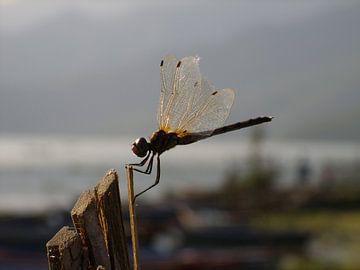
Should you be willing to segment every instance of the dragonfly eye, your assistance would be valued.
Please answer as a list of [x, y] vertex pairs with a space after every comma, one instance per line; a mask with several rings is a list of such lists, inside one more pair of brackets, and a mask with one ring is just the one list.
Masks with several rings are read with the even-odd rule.
[[149, 144], [144, 137], [140, 137], [142, 138], [138, 138], [132, 145], [132, 149], [133, 153], [139, 157], [145, 157], [147, 153], [149, 150]]

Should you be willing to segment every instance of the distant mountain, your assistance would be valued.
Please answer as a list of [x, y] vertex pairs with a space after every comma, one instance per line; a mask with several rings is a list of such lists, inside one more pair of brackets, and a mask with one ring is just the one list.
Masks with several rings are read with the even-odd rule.
[[[237, 90], [235, 103], [229, 122], [243, 120], [249, 117], [266, 114], [275, 116], [276, 120], [267, 127], [271, 136], [317, 139], [360, 139], [360, 47], [360, 5], [356, 3], [348, 4], [288, 18], [278, 8], [279, 18], [256, 16], [248, 23], [241, 15], [246, 13], [232, 6], [168, 5], [153, 7], [140, 7], [118, 17], [102, 18], [92, 16], [72, 10], [61, 12], [26, 30], [14, 33], [0, 33], [0, 132], [17, 132], [40, 133], [44, 132], [120, 134], [125, 133], [150, 133], [156, 126], [156, 111], [159, 93], [159, 74], [158, 65], [162, 56], [168, 53], [174, 53], [180, 57], [191, 54], [199, 54], [202, 59], [200, 63], [202, 72], [218, 88], [232, 87]], [[295, 13], [297, 7], [293, 6], [291, 10]], [[218, 10], [215, 17], [211, 11]]]

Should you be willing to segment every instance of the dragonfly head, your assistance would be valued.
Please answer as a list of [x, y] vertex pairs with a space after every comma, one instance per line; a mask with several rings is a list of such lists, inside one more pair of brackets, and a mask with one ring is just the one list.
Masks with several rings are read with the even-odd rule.
[[133, 153], [139, 157], [145, 157], [150, 148], [149, 145], [149, 144], [145, 138], [143, 137], [139, 137], [141, 138], [136, 139], [134, 143], [132, 145], [132, 149]]

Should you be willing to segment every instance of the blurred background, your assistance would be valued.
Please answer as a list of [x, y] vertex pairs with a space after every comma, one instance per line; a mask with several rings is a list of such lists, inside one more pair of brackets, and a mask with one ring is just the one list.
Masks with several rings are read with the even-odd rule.
[[[161, 184], [143, 196], [138, 203], [142, 264], [147, 269], [360, 269], [360, 231], [360, 88], [360, 3], [355, 1], [151, 1], [40, 1], [0, 0], [0, 269], [47, 269], [45, 244], [61, 226], [70, 223], [69, 211], [80, 192], [91, 187], [112, 167], [119, 171], [122, 198], [126, 201], [124, 164], [139, 161], [131, 152], [131, 144], [139, 136], [150, 136], [157, 128], [156, 115], [160, 90], [159, 63], [165, 54], [174, 54], [179, 58], [189, 55], [199, 55], [201, 72], [218, 89], [229, 87], [236, 89], [236, 98], [227, 124], [262, 115], [276, 116], [270, 124], [213, 138], [188, 146], [178, 147], [162, 156]], [[136, 190], [142, 190], [154, 181], [154, 177], [135, 174]]]

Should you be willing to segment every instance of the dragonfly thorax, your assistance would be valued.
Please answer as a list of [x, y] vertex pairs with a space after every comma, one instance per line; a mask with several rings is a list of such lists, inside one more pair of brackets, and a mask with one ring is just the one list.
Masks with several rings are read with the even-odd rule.
[[150, 144], [151, 150], [152, 150], [157, 153], [160, 154], [174, 147], [178, 144], [178, 137], [176, 133], [172, 132], [167, 133], [167, 132], [163, 130], [159, 130], [155, 132], [151, 136], [150, 140]]

